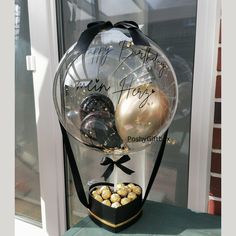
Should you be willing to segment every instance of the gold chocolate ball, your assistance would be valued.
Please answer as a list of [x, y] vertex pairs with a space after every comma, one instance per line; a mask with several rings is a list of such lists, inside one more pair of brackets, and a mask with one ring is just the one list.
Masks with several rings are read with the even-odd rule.
[[103, 200], [101, 196], [97, 194], [95, 196], [94, 194], [94, 199], [95, 199], [100, 202], [104, 201]]
[[125, 185], [125, 189], [126, 189], [128, 193], [132, 192], [132, 189], [130, 187], [126, 186]]
[[100, 188], [99, 188], [95, 190], [98, 195], [99, 193], [99, 196], [102, 192]]
[[115, 202], [111, 204], [111, 207], [116, 208], [120, 207], [122, 205], [118, 202]]
[[128, 186], [132, 191], [135, 186], [133, 183], [132, 183], [128, 184]]
[[119, 195], [120, 194], [113, 193], [110, 198], [111, 202], [115, 203], [113, 202], [119, 202], [121, 198]]
[[122, 197], [123, 197], [127, 196], [128, 192], [124, 187], [119, 189], [118, 189], [117, 193]]
[[[162, 91], [156, 86], [151, 84], [143, 84], [134, 88], [133, 93], [129, 91], [124, 92], [122, 95], [118, 105], [117, 106], [115, 114], [115, 122], [117, 130], [120, 136], [124, 142], [128, 142], [128, 137], [140, 137], [144, 138], [158, 134], [161, 130], [163, 125], [168, 118], [170, 106], [169, 101], [166, 94]], [[140, 94], [144, 95], [140, 98]], [[136, 95], [134, 95], [134, 90], [135, 90]]]
[[111, 206], [111, 202], [110, 201], [106, 199], [107, 200], [102, 201], [102, 202], [104, 205]]
[[93, 191], [92, 192], [93, 197], [95, 195], [99, 195], [97, 191], [98, 190], [95, 190]]
[[126, 198], [122, 198], [121, 201], [121, 205], [125, 205], [131, 202], [131, 200], [130, 199], [125, 197]]
[[128, 198], [132, 201], [136, 199], [137, 197], [137, 196], [134, 192], [130, 192], [127, 197]]
[[102, 192], [104, 190], [110, 190], [108, 186], [104, 185], [105, 186], [100, 187], [100, 191]]
[[110, 198], [111, 194], [111, 191], [106, 189], [103, 190], [101, 195], [104, 200], [105, 198], [105, 200]]
[[135, 186], [132, 191], [136, 194], [139, 195], [143, 192], [142, 191], [140, 187], [139, 186]]
[[119, 189], [124, 187], [126, 186], [122, 183], [118, 183], [116, 188]]

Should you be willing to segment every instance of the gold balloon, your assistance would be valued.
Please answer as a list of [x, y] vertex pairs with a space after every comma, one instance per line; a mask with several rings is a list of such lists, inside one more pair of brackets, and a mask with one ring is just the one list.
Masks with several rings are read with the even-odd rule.
[[130, 90], [125, 91], [122, 95], [116, 109], [115, 118], [116, 125], [118, 132], [120, 136], [124, 142], [132, 142], [132, 137], [137, 137], [146, 138], [154, 135], [158, 135], [161, 130], [162, 126], [168, 117], [169, 111], [169, 102], [166, 94], [162, 91], [156, 86], [151, 84], [144, 84]]

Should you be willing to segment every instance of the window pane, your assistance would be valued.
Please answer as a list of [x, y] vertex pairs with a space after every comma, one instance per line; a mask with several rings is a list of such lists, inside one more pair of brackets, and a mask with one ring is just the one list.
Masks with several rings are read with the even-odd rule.
[[[156, 201], [165, 202], [178, 206], [187, 207], [188, 191], [189, 140], [190, 134], [191, 105], [192, 93], [195, 39], [196, 25], [197, 0], [132, 0], [58, 0], [58, 3], [61, 7], [62, 12], [58, 12], [58, 16], [64, 16], [58, 19], [58, 27], [62, 30], [59, 38], [60, 44], [60, 56], [78, 39], [81, 33], [91, 21], [108, 20], [114, 23], [125, 20], [129, 20], [136, 21], [144, 33], [157, 43], [167, 55], [171, 62], [175, 70], [177, 76], [179, 92], [179, 102], [177, 111], [172, 124], [169, 130], [167, 146], [161, 167], [157, 177], [150, 192], [149, 199]], [[99, 164], [102, 154], [96, 153], [78, 145], [78, 142], [71, 140], [84, 183], [87, 188], [87, 182], [93, 178], [98, 180], [103, 171]], [[149, 147], [145, 151], [138, 154], [141, 159], [144, 154], [146, 157], [146, 163], [141, 164], [146, 166], [145, 175], [140, 164], [135, 161], [135, 155], [131, 155], [130, 167], [140, 174], [134, 174], [131, 178], [127, 176], [127, 181], [138, 180], [145, 178], [146, 185], [150, 176], [160, 143], [155, 142]], [[68, 167], [66, 171], [67, 175], [67, 188], [68, 211], [69, 225], [76, 223], [80, 218], [86, 214], [86, 209], [80, 204], [75, 191], [70, 172]]]
[[23, 0], [16, 0], [15, 3], [15, 211], [16, 215], [21, 216], [32, 221], [41, 222], [40, 190], [37, 144], [36, 123], [35, 117], [34, 98], [33, 83], [32, 72], [26, 70], [26, 55], [30, 55], [30, 42], [29, 29], [28, 10], [27, 1]]

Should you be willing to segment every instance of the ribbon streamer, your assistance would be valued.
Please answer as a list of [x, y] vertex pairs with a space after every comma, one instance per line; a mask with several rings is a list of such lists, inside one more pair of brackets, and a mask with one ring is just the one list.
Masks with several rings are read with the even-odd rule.
[[110, 21], [105, 22], [103, 21], [96, 21], [98, 22], [93, 22], [88, 24], [86, 30], [82, 32], [82, 33], [77, 43], [77, 48], [84, 54], [92, 41], [96, 35], [100, 32], [104, 30], [108, 30], [112, 28], [115, 28], [128, 29], [133, 40], [133, 43], [136, 45], [150, 46], [150, 45], [146, 37], [143, 33], [139, 28], [137, 23], [132, 21], [122, 21], [118, 22], [113, 25]]
[[130, 160], [130, 157], [127, 155], [123, 155], [121, 158], [116, 161], [113, 161], [111, 158], [107, 157], [103, 157], [101, 162], [100, 164], [104, 166], [108, 165], [107, 170], [103, 173], [102, 178], [103, 176], [106, 181], [107, 179], [111, 174], [113, 172], [114, 166], [115, 165], [121, 169], [124, 172], [129, 175], [130, 175], [136, 171], [134, 171], [122, 165], [124, 163]]

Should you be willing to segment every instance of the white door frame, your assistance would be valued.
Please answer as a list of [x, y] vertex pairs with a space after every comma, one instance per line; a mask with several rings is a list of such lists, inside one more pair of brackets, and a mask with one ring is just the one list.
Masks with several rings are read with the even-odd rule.
[[[54, 108], [52, 96], [52, 88], [54, 76], [58, 63], [57, 27], [56, 26], [56, 8], [54, 0], [28, 0], [31, 47], [31, 54], [36, 58], [36, 69], [33, 75], [35, 99], [35, 106], [37, 129], [41, 199], [42, 215], [42, 229], [19, 220], [16, 220], [16, 235], [28, 235], [19, 233], [23, 224], [28, 230], [29, 235], [41, 235], [58, 236], [63, 234], [66, 230], [66, 218], [64, 170], [62, 140], [57, 116]], [[188, 207], [193, 210], [200, 211], [206, 211], [208, 200], [210, 172], [210, 157], [212, 137], [214, 102], [215, 79], [216, 73], [216, 55], [219, 30], [220, 0], [198, 0], [197, 23], [195, 54], [192, 109], [191, 125], [189, 173]]]
[[191, 124], [190, 145], [189, 173], [188, 204], [188, 208], [196, 211], [207, 212], [209, 194], [210, 172], [212, 137], [214, 113], [214, 102], [215, 90], [216, 74], [217, 54], [219, 35], [219, 31], [221, 8], [221, 0], [198, 0], [197, 13], [196, 39], [195, 48], [194, 73], [193, 83], [192, 106]]

